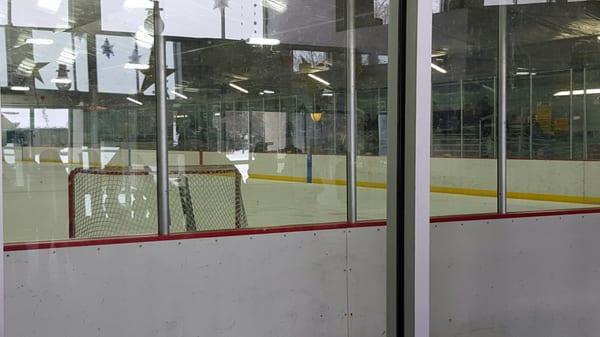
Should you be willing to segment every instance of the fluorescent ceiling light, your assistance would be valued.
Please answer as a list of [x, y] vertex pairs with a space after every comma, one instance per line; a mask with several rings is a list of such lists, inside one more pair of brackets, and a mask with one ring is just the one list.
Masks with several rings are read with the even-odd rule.
[[446, 74], [447, 72], [446, 70], [439, 66], [433, 63], [431, 63], [431, 68], [443, 74]]
[[127, 100], [133, 103], [141, 106], [142, 104], [143, 106], [143, 103], [137, 100], [130, 97], [126, 97]]
[[57, 84], [70, 84], [72, 83], [71, 79], [67, 78], [55, 78], [50, 80], [52, 81], [50, 82]]
[[27, 86], [12, 86], [9, 88], [13, 91], [28, 91], [31, 89]]
[[262, 91], [266, 94], [275, 94], [275, 91], [269, 90], [264, 90]]
[[252, 37], [247, 40], [248, 45], [249, 44], [258, 45], [278, 45], [280, 44], [280, 40], [276, 39], [263, 38], [253, 37]]
[[328, 97], [332, 97], [333, 95], [333, 93], [331, 92], [324, 92], [323, 91], [322, 96]]
[[152, 4], [150, 0], [125, 0], [123, 7], [128, 8], [151, 8], [151, 6]]
[[214, 113], [215, 118], [216, 117], [220, 117], [222, 115], [219, 113]]
[[39, 45], [50, 45], [54, 43], [55, 42], [51, 39], [43, 38], [27, 38], [25, 42], [26, 44]]
[[[560, 91], [556, 92], [553, 96], [557, 97], [566, 96], [571, 96], [571, 92], [573, 96], [582, 95], [584, 94], [584, 90], [580, 89], [581, 90], [573, 90], [572, 92], [568, 90], [566, 91]], [[593, 89], [587, 89], [585, 90], [585, 94], [600, 94], [600, 88], [597, 88]]]
[[177, 92], [174, 90], [170, 90], [170, 93], [180, 98], [187, 100], [188, 98], [188, 97], [182, 94]]
[[229, 83], [229, 86], [237, 90], [247, 94], [248, 92], [249, 91], [233, 83]]
[[133, 63], [126, 63], [124, 66], [125, 69], [142, 70], [146, 70], [150, 68], [151, 67], [147, 64]]
[[315, 75], [311, 73], [309, 73], [308, 76], [313, 79], [327, 86], [331, 85], [330, 84], [330, 83], [320, 77]]
[[178, 119], [184, 118], [188, 118], [188, 115], [186, 114], [182, 115], [176, 115], [175, 118]]

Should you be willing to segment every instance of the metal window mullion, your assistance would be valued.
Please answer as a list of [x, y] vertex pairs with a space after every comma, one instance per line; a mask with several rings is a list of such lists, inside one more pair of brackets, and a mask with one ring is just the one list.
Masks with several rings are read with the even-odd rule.
[[588, 160], [588, 152], [587, 117], [587, 72], [585, 67], [583, 70], [583, 124], [582, 128], [583, 134], [583, 160]]
[[497, 135], [497, 210], [501, 214], [505, 214], [507, 210], [506, 204], [507, 200], [506, 190], [507, 192], [506, 169], [507, 164], [506, 157], [506, 98], [507, 70], [506, 50], [507, 30], [507, 6], [499, 6], [498, 45], [498, 92]]
[[570, 92], [569, 99], [570, 97], [569, 104], [569, 156], [570, 160], [573, 160], [573, 69], [571, 68], [569, 72], [570, 78]]
[[461, 78], [460, 83], [460, 158], [463, 158], [464, 154], [464, 100], [463, 93], [464, 95], [463, 86], [463, 81]]
[[533, 159], [533, 75], [530, 71], [529, 95], [529, 160]]
[[168, 188], [169, 190], [168, 169], [168, 127], [166, 103], [165, 51], [164, 38], [162, 35], [163, 24], [160, 16], [160, 11], [159, 0], [154, 0], [153, 5], [154, 41], [155, 55], [155, 91], [157, 115], [157, 189], [158, 211], [158, 229], [159, 235], [168, 235], [170, 227], [169, 199]]
[[346, 186], [347, 190], [347, 221], [354, 224], [357, 220], [357, 201], [356, 180], [357, 176], [356, 167], [356, 135], [357, 131], [356, 120], [356, 98], [355, 67], [356, 63], [355, 42], [355, 7], [354, 0], [347, 0], [346, 21], [347, 63], [346, 61], [347, 73], [346, 85], [347, 91], [346, 95], [347, 125], [347, 139], [346, 168], [347, 182]]

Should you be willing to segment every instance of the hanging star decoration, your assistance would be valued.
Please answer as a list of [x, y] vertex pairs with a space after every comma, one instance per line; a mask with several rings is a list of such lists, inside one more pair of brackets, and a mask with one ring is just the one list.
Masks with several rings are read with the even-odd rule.
[[[144, 92], [153, 85], [156, 83], [155, 76], [155, 65], [156, 61], [154, 52], [154, 48], [151, 50], [149, 62], [150, 67], [144, 70], [139, 71], [144, 75], [144, 79], [141, 88], [141, 92]], [[166, 78], [175, 72], [175, 69], [165, 69], [165, 76]]]
[[102, 54], [106, 56], [106, 57], [110, 59], [111, 57], [115, 55], [113, 49], [114, 45], [112, 45], [109, 41], [107, 37], [101, 47], [102, 49]]
[[223, 9], [228, 7], [228, 4], [229, 0], [215, 0], [213, 9]]

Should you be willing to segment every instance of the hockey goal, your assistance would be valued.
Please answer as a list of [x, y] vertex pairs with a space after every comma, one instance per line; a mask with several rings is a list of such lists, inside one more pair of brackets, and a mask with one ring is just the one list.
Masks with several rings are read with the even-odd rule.
[[[92, 238], [157, 233], [157, 202], [156, 173], [149, 170], [141, 170], [114, 168], [97, 169], [76, 168], [69, 174], [69, 237], [74, 238]], [[170, 233], [189, 232], [246, 227], [247, 223], [241, 192], [241, 175], [233, 165], [185, 167], [181, 170], [173, 170], [169, 172]]]

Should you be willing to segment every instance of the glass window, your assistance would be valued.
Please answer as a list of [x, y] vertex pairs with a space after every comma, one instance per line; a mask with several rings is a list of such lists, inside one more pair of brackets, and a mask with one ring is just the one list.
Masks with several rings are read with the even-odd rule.
[[[481, 213], [496, 212], [498, 148], [497, 125], [501, 110], [501, 103], [505, 101], [507, 178], [504, 182], [507, 189], [507, 212], [591, 207], [600, 203], [600, 194], [595, 183], [600, 133], [594, 110], [599, 106], [599, 72], [596, 60], [599, 47], [597, 32], [589, 18], [597, 15], [598, 8], [593, 2], [577, 1], [550, 3], [539, 1], [484, 1], [483, 5], [443, 1], [434, 6], [433, 23], [432, 76], [433, 84], [431, 186], [432, 184], [432, 215]], [[506, 53], [499, 52], [498, 39], [506, 39]], [[506, 72], [499, 75], [497, 66], [506, 61]], [[507, 87], [504, 93], [497, 89], [503, 84]], [[506, 11], [506, 19], [502, 18], [501, 11]], [[506, 29], [498, 30], [498, 22]]]
[[[598, 12], [597, 6], [589, 2], [570, 2], [558, 4], [533, 3], [507, 7], [507, 14], [508, 68], [508, 83], [513, 83], [514, 89], [507, 92], [507, 100], [515, 102], [507, 110], [508, 126], [508, 211], [542, 210], [589, 207], [600, 202], [599, 195], [593, 183], [596, 163], [594, 153], [597, 131], [594, 114], [598, 73], [594, 55], [598, 53], [598, 40], [594, 30], [588, 28], [585, 18]], [[535, 18], [554, 17], [552, 25], [545, 25]], [[566, 27], [574, 23], [580, 28], [569, 33]], [[527, 105], [528, 96], [531, 100]]]
[[[64, 0], [12, 1], [12, 21], [7, 20], [0, 31], [0, 66], [7, 70], [0, 71], [2, 127], [2, 135], [4, 154], [3, 169], [4, 229], [6, 242], [41, 241], [137, 234], [152, 234], [157, 232], [155, 172], [156, 114], [154, 97], [147, 97], [137, 92], [135, 71], [129, 69], [126, 63], [138, 60], [132, 56], [134, 44], [131, 34], [119, 33], [105, 45], [106, 35], [100, 34], [93, 22], [98, 19], [99, 8], [97, 1], [81, 1], [74, 3]], [[139, 48], [140, 60], [147, 64], [150, 50]], [[143, 177], [122, 173], [134, 169], [145, 173]], [[78, 28], [66, 31], [55, 28], [67, 28], [69, 22], [77, 23]], [[173, 69], [174, 61], [172, 57], [168, 62], [169, 69]], [[125, 47], [121, 39], [130, 43]]]
[[438, 6], [439, 12], [434, 11], [433, 17], [432, 78], [431, 185], [431, 216], [495, 212], [497, 203], [496, 194], [496, 91], [497, 27], [497, 8], [474, 6], [442, 1]]
[[[354, 65], [349, 64], [344, 3], [339, 1], [313, 2], [292, 2], [269, 0], [200, 2], [191, 0], [161, 1], [165, 46], [165, 81], [169, 174], [169, 206], [172, 232], [339, 222], [347, 221], [347, 169], [349, 90], [355, 90], [355, 100], [358, 207], [358, 220], [385, 219], [385, 193], [387, 157], [387, 39], [388, 1], [358, 1], [356, 5]], [[157, 233], [157, 192], [157, 84], [158, 50], [154, 44], [153, 3], [144, 0], [25, 0], [0, 3], [0, 80], [4, 161], [5, 237], [7, 242], [42, 241]], [[350, 67], [357, 69], [353, 82], [347, 78]], [[20, 205], [41, 211], [27, 213]]]

